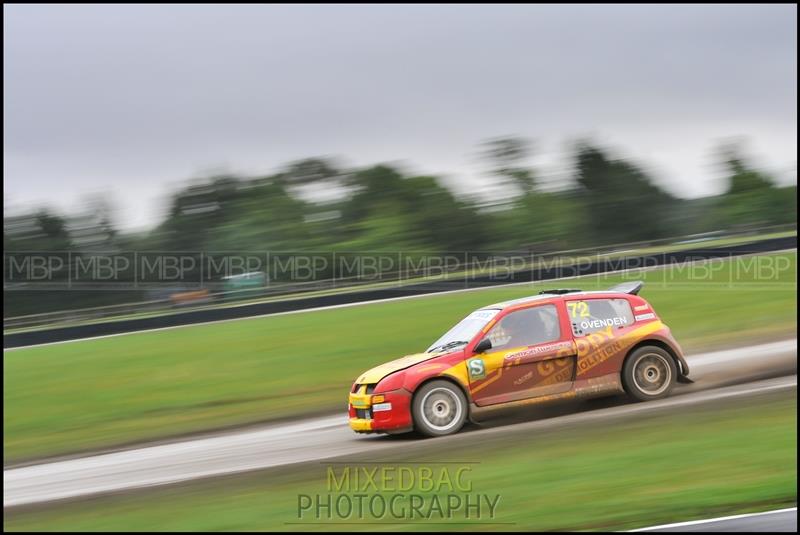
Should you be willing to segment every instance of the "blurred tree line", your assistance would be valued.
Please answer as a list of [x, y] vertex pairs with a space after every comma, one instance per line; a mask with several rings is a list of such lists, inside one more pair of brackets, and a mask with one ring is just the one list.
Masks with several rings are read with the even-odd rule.
[[[535, 170], [525, 163], [532, 149], [525, 139], [510, 137], [489, 140], [482, 145], [482, 157], [489, 167], [484, 185], [494, 193], [492, 200], [455, 194], [436, 177], [408, 175], [396, 166], [378, 165], [357, 169], [344, 169], [328, 158], [313, 158], [291, 163], [273, 175], [254, 178], [215, 176], [187, 185], [171, 197], [166, 217], [150, 232], [133, 234], [114, 228], [112, 209], [98, 200], [88, 215], [70, 217], [45, 209], [15, 217], [4, 217], [4, 251], [70, 251], [74, 254], [125, 251], [333, 251], [368, 252], [424, 251], [433, 254], [460, 251], [536, 253], [650, 240], [683, 235], [796, 222], [796, 186], [780, 187], [772, 178], [750, 166], [734, 145], [720, 151], [728, 185], [721, 195], [689, 200], [675, 197], [657, 185], [647, 172], [633, 163], [615, 157], [597, 145], [585, 142], [575, 145], [573, 175], [553, 190], [542, 187]], [[135, 291], [65, 292], [41, 291], [4, 291], [5, 317], [45, 311], [136, 301], [148, 296]], [[314, 191], [340, 191], [334, 200], [314, 201]]]

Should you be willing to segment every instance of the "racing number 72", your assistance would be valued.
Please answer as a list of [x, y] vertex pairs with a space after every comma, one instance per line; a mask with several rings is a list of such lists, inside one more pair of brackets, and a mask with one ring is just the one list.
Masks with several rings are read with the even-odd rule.
[[582, 300], [577, 302], [568, 302], [567, 305], [570, 311], [570, 315], [572, 318], [581, 317], [589, 317], [589, 313], [588, 304]]

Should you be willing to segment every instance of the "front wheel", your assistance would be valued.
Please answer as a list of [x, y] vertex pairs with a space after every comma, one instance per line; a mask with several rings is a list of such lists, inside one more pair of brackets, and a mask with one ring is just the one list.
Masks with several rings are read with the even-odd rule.
[[422, 434], [429, 436], [442, 436], [455, 433], [463, 426], [467, 415], [467, 401], [462, 391], [449, 381], [437, 380], [426, 384], [415, 394], [412, 405], [412, 411], [415, 429]]
[[636, 350], [626, 359], [622, 372], [622, 381], [626, 392], [633, 398], [639, 401], [644, 401], [660, 399], [666, 397], [672, 389], [677, 379], [677, 368], [674, 360], [664, 349], [654, 346], [645, 346]]

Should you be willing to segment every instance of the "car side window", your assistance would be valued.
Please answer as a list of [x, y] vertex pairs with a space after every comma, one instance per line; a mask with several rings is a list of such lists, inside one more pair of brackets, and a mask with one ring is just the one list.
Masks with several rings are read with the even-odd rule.
[[559, 340], [561, 336], [557, 311], [555, 305], [542, 305], [513, 312], [501, 319], [489, 332], [487, 336], [492, 343], [492, 350], [503, 350], [518, 347], [535, 345]]
[[566, 305], [574, 336], [583, 336], [609, 328], [616, 329], [622, 328], [633, 324], [634, 318], [630, 303], [625, 299], [588, 299], [576, 301], [568, 301]]

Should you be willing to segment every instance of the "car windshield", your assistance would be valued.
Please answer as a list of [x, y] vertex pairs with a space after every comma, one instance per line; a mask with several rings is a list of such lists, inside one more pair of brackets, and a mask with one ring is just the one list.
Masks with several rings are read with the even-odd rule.
[[431, 352], [468, 343], [484, 326], [498, 314], [499, 309], [482, 309], [474, 312], [462, 320], [429, 347], [426, 352]]

